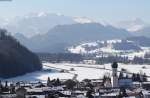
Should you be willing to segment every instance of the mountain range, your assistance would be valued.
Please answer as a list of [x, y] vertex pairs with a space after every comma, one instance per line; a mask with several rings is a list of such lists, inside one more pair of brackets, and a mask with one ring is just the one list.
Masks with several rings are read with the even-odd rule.
[[31, 50], [35, 52], [65, 52], [67, 48], [67, 47], [78, 44], [82, 42], [87, 42], [91, 41], [104, 40], [119, 39], [123, 39], [128, 37], [139, 36], [149, 36], [150, 38], [150, 25], [142, 20], [138, 18], [132, 20], [126, 21], [122, 21], [118, 23], [115, 25], [108, 25], [110, 24], [104, 25], [102, 24], [86, 17], [72, 17], [58, 14], [54, 14], [41, 12], [39, 13], [32, 13], [22, 16], [17, 17], [11, 20], [7, 19], [0, 19], [0, 27], [5, 28], [9, 31], [13, 33], [11, 34], [18, 39], [22, 44], [26, 46]]
[[[77, 17], [67, 16], [59, 14], [52, 13], [40, 12], [38, 13], [30, 13], [22, 16], [18, 16], [14, 18], [10, 19], [6, 19], [0, 18], [0, 27], [6, 29], [14, 34], [16, 33], [20, 33], [24, 35], [26, 37], [32, 37], [39, 34], [44, 34], [48, 32], [51, 29], [58, 25], [69, 25], [79, 23], [83, 24], [86, 23], [98, 23], [103, 24], [102, 22], [96, 21], [92, 19], [85, 17]], [[114, 27], [124, 29], [128, 31], [134, 35], [137, 36], [150, 36], [149, 32], [150, 24], [146, 22], [139, 18], [134, 18], [134, 19], [122, 21], [119, 22], [111, 25]], [[104, 25], [109, 25], [109, 23], [108, 23]]]
[[139, 18], [133, 18], [135, 19], [125, 21], [121, 21], [115, 24], [114, 26], [117, 28], [121, 28], [126, 30], [130, 32], [132, 35], [137, 36], [144, 36], [148, 37], [146, 36], [150, 37], [150, 24], [148, 23], [147, 23], [141, 19]]
[[43, 34], [48, 32], [48, 30], [58, 25], [72, 24], [77, 23], [89, 23], [93, 21], [85, 17], [84, 18], [82, 17], [74, 17], [66, 16], [58, 14], [50, 13], [40, 12], [38, 13], [30, 13], [26, 15], [22, 16], [18, 16], [12, 19], [0, 19], [0, 27], [2, 27], [6, 29], [14, 34], [16, 33], [20, 33], [27, 37], [31, 37], [39, 34]]
[[64, 52], [66, 47], [71, 46], [69, 45], [77, 44], [81, 42], [89, 41], [102, 40], [114, 39], [119, 38], [124, 38], [132, 36], [129, 32], [123, 29], [118, 29], [111, 26], [104, 26], [98, 23], [85, 23], [83, 24], [79, 23], [75, 23], [77, 24], [67, 25], [60, 25], [56, 26], [48, 31], [48, 33], [42, 35], [38, 35], [31, 38], [26, 38], [20, 34], [17, 34], [15, 35], [18, 40], [19, 40], [26, 46], [30, 49], [36, 52]]

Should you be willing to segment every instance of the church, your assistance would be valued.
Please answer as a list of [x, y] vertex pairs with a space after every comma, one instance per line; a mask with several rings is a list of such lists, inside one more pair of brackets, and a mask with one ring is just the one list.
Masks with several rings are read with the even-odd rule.
[[116, 88], [123, 87], [132, 88], [133, 84], [132, 78], [130, 77], [129, 76], [127, 72], [125, 71], [118, 71], [118, 64], [119, 63], [115, 62], [111, 65], [112, 69], [111, 79], [107, 79], [104, 84], [105, 87], [108, 88]]

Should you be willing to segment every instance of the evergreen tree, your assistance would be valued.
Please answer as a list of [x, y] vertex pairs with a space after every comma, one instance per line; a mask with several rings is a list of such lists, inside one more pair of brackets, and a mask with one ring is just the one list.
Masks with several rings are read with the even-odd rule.
[[147, 76], [145, 72], [143, 76], [143, 81], [146, 82], [147, 80]]
[[66, 83], [64, 83], [68, 89], [73, 90], [73, 89], [76, 84], [76, 82], [70, 79], [66, 81], [64, 82]]

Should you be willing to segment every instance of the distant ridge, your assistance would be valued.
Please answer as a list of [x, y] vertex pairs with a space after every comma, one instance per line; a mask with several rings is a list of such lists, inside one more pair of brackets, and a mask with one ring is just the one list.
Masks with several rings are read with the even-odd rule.
[[71, 45], [80, 43], [81, 42], [88, 41], [105, 40], [121, 38], [131, 37], [132, 35], [127, 31], [122, 29], [118, 29], [111, 26], [105, 26], [101, 24], [97, 23], [86, 23], [82, 24], [78, 23], [77, 24], [65, 25], [60, 25], [56, 26], [48, 31], [46, 34], [40, 35], [35, 36], [27, 40], [23, 38], [24, 39], [20, 39], [21, 42], [30, 49], [35, 52], [65, 52], [65, 48]]

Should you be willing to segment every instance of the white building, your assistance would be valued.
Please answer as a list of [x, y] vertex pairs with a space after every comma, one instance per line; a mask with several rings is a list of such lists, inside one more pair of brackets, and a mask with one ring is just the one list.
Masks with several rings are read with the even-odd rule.
[[114, 62], [112, 65], [112, 75], [111, 79], [112, 87], [118, 87], [118, 81], [117, 70], [118, 66], [117, 62]]

